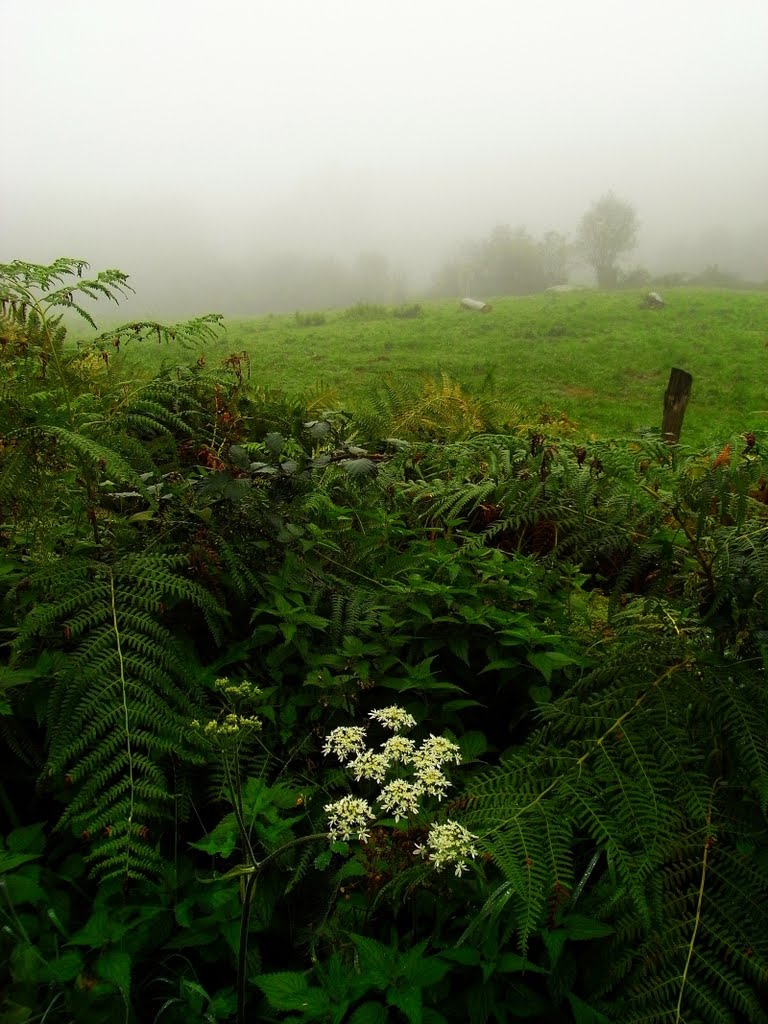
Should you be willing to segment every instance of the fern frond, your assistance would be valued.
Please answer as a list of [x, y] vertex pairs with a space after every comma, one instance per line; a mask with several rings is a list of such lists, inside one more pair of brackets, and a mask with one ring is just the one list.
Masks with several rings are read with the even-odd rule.
[[128, 555], [111, 565], [84, 560], [46, 567], [36, 586], [48, 591], [48, 601], [41, 601], [22, 624], [17, 644], [20, 649], [55, 628], [64, 631], [72, 648], [52, 685], [47, 708], [49, 743], [44, 779], [65, 777], [70, 796], [58, 827], [69, 826], [95, 839], [90, 858], [95, 873], [144, 877], [159, 865], [158, 855], [143, 840], [149, 824], [168, 820], [174, 799], [167, 782], [167, 764], [180, 756], [188, 764], [200, 761], [200, 752], [189, 722], [204, 697], [172, 634], [162, 622], [163, 608], [182, 602], [205, 613], [219, 626], [223, 612], [205, 589], [181, 575], [187, 564], [182, 556]]

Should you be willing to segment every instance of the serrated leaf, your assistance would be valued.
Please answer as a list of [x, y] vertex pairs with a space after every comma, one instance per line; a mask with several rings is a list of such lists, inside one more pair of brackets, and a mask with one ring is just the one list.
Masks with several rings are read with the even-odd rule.
[[82, 971], [84, 962], [80, 953], [76, 951], [65, 951], [62, 955], [48, 964], [46, 972], [50, 981], [65, 982], [70, 981], [77, 977]]
[[368, 1001], [359, 1006], [350, 1018], [348, 1024], [387, 1024], [389, 1018], [386, 1010], [382, 1004], [376, 1002]]
[[369, 979], [371, 984], [381, 989], [386, 990], [391, 986], [398, 974], [395, 962], [396, 953], [393, 949], [373, 939], [354, 934], [350, 936], [357, 950], [362, 973]]
[[612, 926], [582, 914], [570, 913], [563, 916], [558, 923], [560, 928], [564, 930], [568, 938], [576, 940], [600, 938], [612, 935], [615, 930]]
[[30, 904], [35, 904], [45, 899], [45, 893], [39, 883], [40, 868], [36, 866], [28, 866], [23, 870], [9, 874], [5, 877], [4, 884], [8, 895], [13, 905]]
[[397, 1007], [406, 1017], [410, 1024], [422, 1024], [423, 1016], [422, 988], [413, 985], [403, 988], [390, 988], [387, 992], [387, 1004]]
[[279, 454], [283, 449], [285, 447], [286, 441], [282, 434], [278, 432], [269, 432], [264, 439], [264, 443], [269, 451], [275, 454]]
[[330, 850], [325, 850], [316, 856], [313, 862], [315, 869], [322, 871], [328, 868], [332, 859], [332, 854]]
[[463, 761], [470, 761], [485, 753], [489, 748], [488, 741], [484, 733], [478, 730], [470, 730], [458, 738], [457, 742], [460, 749]]
[[528, 653], [527, 658], [530, 664], [540, 672], [549, 684], [553, 671], [557, 670], [566, 666], [578, 663], [578, 659], [559, 651], [545, 651], [541, 652], [532, 652]]
[[238, 445], [231, 445], [228, 451], [228, 459], [239, 469], [247, 469], [249, 465], [249, 458], [248, 454], [244, 448]]
[[378, 468], [375, 462], [367, 458], [355, 458], [357, 459], [344, 460], [340, 463], [347, 475], [354, 479], [363, 479], [374, 476], [378, 473]]
[[212, 997], [209, 1008], [211, 1013], [216, 1017], [221, 1016], [226, 1018], [234, 1015], [237, 1007], [237, 995], [234, 989], [227, 988], [219, 991]]
[[283, 1010], [298, 1010], [303, 1012], [306, 1018], [310, 1019], [326, 1012], [328, 1005], [328, 997], [322, 989], [309, 985], [305, 974], [298, 972], [278, 972], [256, 976], [252, 980], [262, 991], [273, 1008]]
[[308, 431], [311, 437], [318, 439], [324, 437], [330, 432], [331, 428], [330, 422], [322, 420], [324, 421], [311, 421], [304, 424]]
[[209, 833], [199, 841], [188, 844], [194, 848], [210, 854], [219, 854], [225, 858], [230, 857], [235, 848], [239, 835], [237, 822], [234, 813], [230, 813]]
[[10, 871], [21, 865], [37, 859], [41, 855], [37, 854], [15, 854], [3, 851], [0, 851], [0, 874]]
[[116, 950], [104, 952], [96, 963], [95, 970], [96, 976], [102, 980], [113, 984], [123, 995], [127, 1001], [130, 993], [130, 983], [131, 957], [129, 953]]
[[481, 959], [481, 953], [476, 949], [468, 947], [459, 947], [441, 951], [441, 956], [446, 959], [467, 966], [479, 966]]
[[13, 830], [7, 837], [6, 843], [9, 850], [16, 853], [22, 853], [39, 854], [43, 852], [45, 846], [44, 823], [37, 823]]
[[538, 966], [527, 959], [514, 952], [508, 952], [501, 955], [495, 963], [495, 971], [503, 973], [536, 973], [545, 974], [549, 972], [545, 968]]

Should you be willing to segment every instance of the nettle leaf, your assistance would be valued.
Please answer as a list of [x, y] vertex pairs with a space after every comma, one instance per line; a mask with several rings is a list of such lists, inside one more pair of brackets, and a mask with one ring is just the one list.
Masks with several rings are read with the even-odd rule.
[[608, 924], [581, 914], [573, 913], [567, 913], [559, 922], [559, 927], [564, 930], [568, 938], [576, 940], [600, 938], [614, 934], [615, 929]]
[[14, 905], [20, 905], [26, 903], [33, 904], [45, 899], [45, 894], [40, 884], [41, 869], [37, 866], [28, 866], [19, 871], [7, 875], [3, 881], [8, 895]]
[[305, 975], [299, 972], [279, 972], [256, 976], [252, 980], [262, 991], [273, 1008], [283, 1010], [301, 1010], [307, 1018], [321, 1016], [328, 1011], [328, 996], [322, 989], [309, 985]]
[[84, 963], [83, 958], [79, 952], [75, 951], [66, 951], [57, 959], [49, 963], [46, 969], [46, 973], [50, 981], [61, 982], [66, 982], [75, 979], [82, 971]]
[[249, 457], [247, 451], [242, 447], [238, 445], [231, 445], [228, 451], [228, 456], [231, 463], [240, 469], [249, 469]]
[[372, 939], [363, 936], [351, 934], [351, 938], [358, 952], [361, 970], [373, 986], [387, 990], [399, 973], [395, 961], [396, 953], [392, 948]]
[[540, 672], [541, 672], [548, 684], [551, 680], [553, 671], [560, 669], [568, 665], [579, 664], [579, 659], [558, 651], [544, 651], [542, 652], [531, 652], [526, 656], [529, 663]]
[[9, 834], [6, 841], [8, 849], [16, 853], [23, 853], [38, 854], [43, 852], [45, 845], [45, 837], [43, 831], [44, 823], [37, 823], [28, 826], [16, 829]]
[[236, 1012], [237, 1000], [237, 994], [232, 988], [224, 988], [213, 996], [210, 1001], [210, 1013], [217, 1017], [219, 1015], [225, 1018], [233, 1016]]
[[189, 844], [194, 848], [213, 855], [218, 854], [226, 858], [233, 854], [239, 835], [237, 823], [234, 813], [230, 813], [209, 833], [199, 841]]
[[331, 430], [331, 423], [328, 421], [321, 420], [323, 421], [309, 421], [304, 424], [312, 438], [319, 439], [326, 436]]
[[315, 869], [321, 871], [326, 870], [330, 865], [332, 858], [332, 854], [330, 850], [325, 850], [316, 856], [313, 862]]
[[131, 954], [117, 950], [112, 950], [102, 954], [96, 964], [95, 972], [98, 978], [115, 986], [127, 1000], [129, 996], [131, 981], [130, 975], [131, 965]]
[[390, 988], [387, 992], [387, 1004], [397, 1007], [406, 1017], [410, 1024], [422, 1024], [423, 1018], [422, 988], [414, 985], [402, 988]]
[[478, 730], [471, 730], [462, 735], [457, 740], [461, 753], [464, 762], [470, 761], [481, 756], [488, 751], [489, 747], [488, 740], [484, 733]]
[[547, 969], [535, 964], [526, 958], [514, 952], [505, 952], [499, 957], [494, 966], [494, 971], [502, 973], [531, 973], [548, 974]]
[[341, 461], [340, 463], [347, 475], [354, 479], [363, 479], [374, 476], [378, 473], [378, 468], [375, 462], [367, 458], [358, 458], [354, 459]]
[[0, 851], [0, 873], [4, 873], [30, 861], [35, 860], [41, 855], [37, 854], [16, 854]]
[[279, 454], [283, 449], [285, 447], [286, 441], [282, 434], [278, 432], [269, 432], [264, 439], [264, 444], [269, 451], [275, 454]]
[[387, 1024], [389, 1018], [386, 1009], [381, 1003], [369, 1001], [360, 1005], [349, 1019], [349, 1024]]

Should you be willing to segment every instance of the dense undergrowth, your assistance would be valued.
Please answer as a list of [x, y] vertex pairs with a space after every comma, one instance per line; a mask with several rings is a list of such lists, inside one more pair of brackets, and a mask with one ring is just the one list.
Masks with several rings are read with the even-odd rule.
[[[264, 1021], [437, 1024], [525, 1019], [544, 1022], [765, 1021], [768, 990], [768, 700], [766, 696], [768, 474], [762, 437], [727, 438], [714, 452], [695, 453], [651, 439], [574, 444], [546, 422], [490, 434], [482, 405], [445, 377], [419, 394], [391, 383], [374, 419], [357, 421], [341, 410], [258, 387], [243, 355], [168, 369], [147, 381], [116, 371], [110, 354], [153, 337], [199, 342], [217, 329], [215, 316], [168, 328], [144, 322], [109, 331], [79, 353], [66, 349], [59, 314], [94, 296], [117, 298], [128, 281], [113, 270], [88, 279], [85, 265], [63, 259], [52, 266], [4, 265], [0, 282], [0, 588], [3, 604], [0, 686], [4, 829], [0, 854], [0, 1020], [14, 1023]], [[394, 819], [379, 814], [366, 841], [329, 841], [326, 807], [346, 794], [371, 795], [322, 750], [333, 728], [365, 725], [374, 709], [395, 705], [414, 717], [416, 738], [444, 737], [462, 751], [447, 796]], [[471, 832], [475, 855], [464, 872], [439, 871], [415, 851], [447, 820]]]

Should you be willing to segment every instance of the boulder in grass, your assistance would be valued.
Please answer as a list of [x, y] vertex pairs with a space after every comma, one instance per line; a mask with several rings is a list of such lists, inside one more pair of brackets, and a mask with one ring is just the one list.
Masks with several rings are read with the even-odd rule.
[[461, 299], [460, 306], [462, 309], [487, 313], [491, 311], [492, 307], [489, 304], [482, 301], [467, 297]]
[[642, 305], [644, 308], [655, 309], [660, 309], [665, 307], [665, 302], [661, 295], [658, 292], [652, 291], [646, 295]]

